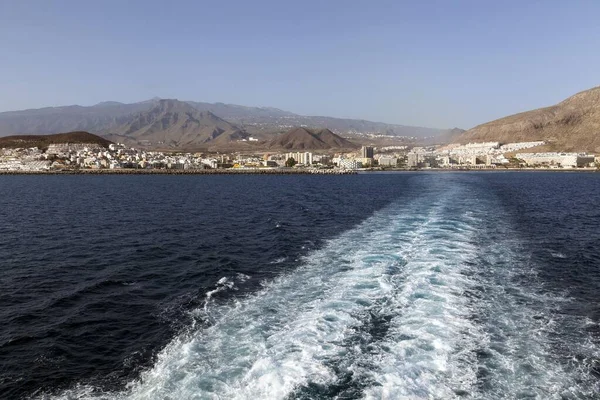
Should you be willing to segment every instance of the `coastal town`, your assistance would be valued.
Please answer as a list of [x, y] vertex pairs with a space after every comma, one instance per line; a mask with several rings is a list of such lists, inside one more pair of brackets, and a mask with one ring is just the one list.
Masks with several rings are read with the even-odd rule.
[[97, 144], [71, 143], [50, 144], [47, 149], [33, 148], [0, 148], [0, 172], [21, 172], [118, 171], [185, 171], [189, 172], [213, 170], [244, 171], [256, 170], [341, 171], [382, 170], [418, 170], [439, 169], [450, 170], [535, 169], [594, 169], [599, 165], [600, 157], [592, 154], [567, 152], [535, 152], [531, 150], [544, 145], [543, 141], [511, 143], [488, 142], [419, 147], [415, 146], [384, 146], [380, 147], [364, 146], [357, 150], [349, 152], [303, 151], [290, 152], [204, 153], [150, 151], [113, 143], [105, 147]]

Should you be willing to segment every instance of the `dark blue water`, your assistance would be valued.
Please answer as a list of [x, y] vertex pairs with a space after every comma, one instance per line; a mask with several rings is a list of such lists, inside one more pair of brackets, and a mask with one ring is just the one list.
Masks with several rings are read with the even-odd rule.
[[600, 380], [600, 304], [597, 299], [600, 287], [600, 175], [556, 173], [419, 173], [341, 176], [0, 176], [0, 321], [0, 398], [9, 398], [375, 398], [596, 398]]

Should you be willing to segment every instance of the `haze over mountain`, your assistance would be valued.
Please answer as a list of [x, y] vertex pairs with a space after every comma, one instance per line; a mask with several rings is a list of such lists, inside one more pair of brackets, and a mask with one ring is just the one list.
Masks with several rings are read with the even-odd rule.
[[292, 129], [286, 133], [278, 136], [266, 144], [265, 148], [272, 149], [301, 150], [317, 150], [340, 149], [353, 149], [359, 146], [350, 141], [335, 134], [328, 129], [323, 129], [314, 131], [301, 127]]
[[144, 102], [129, 104], [114, 102], [104, 102], [93, 106], [85, 107], [76, 105], [14, 111], [0, 113], [0, 136], [19, 134], [51, 134], [59, 132], [80, 131], [86, 131], [96, 133], [101, 133], [124, 122], [133, 114], [150, 108], [150, 103]]
[[[44, 134], [80, 130], [104, 135], [113, 134], [121, 134], [130, 128], [137, 126], [141, 129], [143, 121], [139, 117], [139, 113], [146, 112], [156, 113], [152, 109], [162, 100], [156, 98], [141, 102], [128, 104], [111, 101], [102, 102], [93, 106], [84, 107], [78, 105], [14, 111], [0, 113], [0, 136], [19, 134]], [[238, 125], [232, 130], [238, 129], [252, 134], [271, 133], [279, 132], [297, 126], [327, 128], [339, 133], [350, 134], [371, 132], [395, 136], [424, 137], [442, 135], [449, 130], [388, 124], [363, 120], [313, 116], [304, 116], [271, 107], [250, 107], [220, 103], [189, 102], [179, 102], [186, 103], [198, 111], [207, 111], [232, 124]], [[158, 124], [154, 121], [152, 130], [154, 139], [160, 139]], [[174, 142], [185, 142], [185, 137], [177, 137]], [[177, 121], [175, 131], [182, 129]], [[161, 128], [167, 130], [172, 129], [166, 125]], [[225, 131], [233, 129], [229, 126]], [[264, 136], [265, 141], [271, 139]], [[183, 113], [192, 111], [188, 109]], [[170, 122], [175, 123], [174, 119]]]
[[512, 142], [534, 141], [543, 140], [548, 142], [547, 149], [562, 151], [581, 151], [600, 152], [600, 86], [578, 93], [555, 105], [509, 116], [477, 126], [461, 134], [457, 140], [463, 142], [487, 141]]

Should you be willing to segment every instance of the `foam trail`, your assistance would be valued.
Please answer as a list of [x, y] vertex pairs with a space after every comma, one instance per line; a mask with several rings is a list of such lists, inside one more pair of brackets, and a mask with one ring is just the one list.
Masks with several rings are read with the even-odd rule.
[[204, 309], [205, 312], [208, 313], [208, 308], [211, 302], [213, 295], [220, 292], [230, 289], [234, 289], [234, 282], [230, 281], [228, 277], [222, 277], [217, 283], [217, 287], [212, 290], [207, 292], [205, 296]]
[[[394, 234], [403, 221], [397, 220], [390, 224], [390, 210], [375, 216], [355, 229], [345, 233], [305, 259], [305, 265], [294, 273], [276, 280], [260, 293], [223, 310], [221, 319], [199, 334], [179, 338], [163, 351], [155, 367], [143, 375], [141, 383], [136, 384], [131, 391], [131, 398], [144, 398], [170, 396], [174, 398], [269, 398], [280, 399], [292, 394], [297, 388], [310, 383], [325, 385], [335, 381], [337, 377], [331, 365], [349, 354], [344, 341], [364, 324], [362, 317], [365, 311], [386, 301], [393, 293], [389, 278], [389, 270], [400, 267], [400, 257], [389, 251], [394, 245]], [[378, 252], [384, 256], [374, 257]]]
[[[355, 370], [357, 378], [372, 382], [364, 391], [364, 396], [371, 399], [420, 398], [441, 399], [463, 397], [482, 399], [514, 398], [561, 399], [584, 399], [596, 397], [600, 388], [597, 380], [590, 375], [593, 360], [598, 358], [599, 352], [591, 339], [579, 333], [582, 321], [570, 321], [555, 310], [570, 301], [558, 295], [546, 292], [536, 278], [534, 266], [528, 264], [526, 249], [511, 232], [509, 223], [493, 211], [501, 208], [489, 198], [481, 200], [474, 206], [449, 205], [443, 212], [433, 214], [429, 221], [414, 232], [414, 237], [401, 252], [407, 263], [401, 272], [394, 276], [395, 294], [391, 309], [386, 311], [393, 315], [386, 337], [375, 344], [371, 353], [348, 367]], [[583, 353], [584, 358], [565, 363], [564, 358]], [[484, 228], [491, 225], [493, 230]]]
[[[426, 220], [427, 216], [413, 217], [435, 205], [414, 204], [392, 207], [380, 212], [353, 229], [332, 240], [322, 249], [305, 258], [304, 265], [289, 275], [278, 278], [256, 294], [220, 308], [213, 324], [207, 328], [181, 335], [161, 351], [153, 368], [147, 371], [123, 393], [111, 393], [110, 397], [139, 399], [158, 398], [245, 398], [280, 399], [293, 394], [295, 390], [309, 384], [327, 385], [338, 380], [334, 365], [351, 353], [344, 342], [363, 327], [365, 314], [372, 308], [381, 307], [394, 294], [389, 275], [401, 267], [401, 260], [397, 253], [403, 243], [395, 237], [399, 228], [411, 229]], [[80, 397], [89, 396], [81, 392], [65, 394]], [[225, 288], [228, 281], [224, 280], [218, 288]]]
[[[443, 190], [436, 188], [407, 204], [393, 204], [308, 255], [298, 269], [265, 285], [264, 290], [223, 306], [211, 301], [215, 291], [234, 289], [231, 278], [224, 278], [206, 298], [205, 307], [193, 312], [211, 314], [212, 325], [181, 334], [161, 351], [153, 368], [145, 372], [123, 392], [98, 394], [88, 387], [74, 389], [63, 394], [63, 398], [176, 399], [272, 399], [324, 397], [331, 398], [437, 399], [464, 396], [479, 398], [555, 397], [566, 394], [565, 398], [585, 398], [586, 393], [577, 379], [582, 372], [570, 372], [551, 354], [548, 323], [542, 330], [532, 317], [538, 311], [546, 312], [557, 302], [557, 298], [541, 299], [533, 289], [529, 302], [520, 303], [526, 291], [510, 277], [521, 267], [515, 264], [519, 242], [486, 240], [493, 202], [483, 199], [466, 207], [462, 201], [468, 187], [443, 184]], [[511, 228], [498, 225], [492, 231]]]
[[[530, 263], [523, 245], [508, 235], [507, 226], [497, 228], [505, 230], [503, 242], [483, 244], [477, 272], [482, 283], [481, 291], [484, 295], [475, 307], [486, 332], [486, 341], [478, 351], [479, 370], [477, 398], [587, 399], [596, 397], [600, 391], [599, 381], [591, 376], [592, 361], [600, 356], [598, 349], [581, 327], [586, 322], [558, 311], [563, 307], [568, 308], [571, 300], [558, 294], [546, 291], [536, 275], [536, 270]], [[584, 358], [574, 359], [583, 353]]]
[[[477, 380], [477, 365], [474, 350], [484, 335], [481, 329], [471, 318], [470, 299], [463, 294], [477, 284], [468, 274], [478, 250], [471, 240], [477, 233], [477, 220], [471, 217], [468, 211], [452, 209], [450, 200], [430, 214], [427, 220], [415, 229], [404, 232], [401, 236], [406, 245], [398, 252], [404, 261], [403, 269], [391, 277], [391, 283], [395, 290], [384, 312], [392, 316], [386, 337], [372, 347], [371, 353], [354, 365], [356, 375], [369, 378], [374, 384], [365, 390], [365, 398], [452, 398], [459, 394], [469, 394]], [[368, 366], [361, 369], [360, 365]]]

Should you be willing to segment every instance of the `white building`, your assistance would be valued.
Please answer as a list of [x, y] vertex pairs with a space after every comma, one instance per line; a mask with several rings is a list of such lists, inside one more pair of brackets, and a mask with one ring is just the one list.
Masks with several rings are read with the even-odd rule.
[[389, 166], [394, 167], [396, 166], [398, 162], [398, 158], [394, 157], [387, 157], [381, 156], [378, 161], [380, 166]]
[[418, 167], [421, 162], [423, 162], [423, 156], [419, 153], [413, 152], [411, 152], [407, 154], [407, 166], [410, 167]]
[[309, 152], [298, 152], [294, 153], [288, 153], [285, 155], [285, 159], [293, 158], [296, 162], [296, 163], [306, 165], [312, 165], [313, 163], [313, 154]]
[[359, 161], [355, 159], [340, 159], [339, 163], [338, 164], [339, 167], [345, 169], [358, 169], [363, 167], [362, 163]]
[[544, 166], [573, 167], [581, 167], [588, 166], [594, 162], [594, 156], [592, 155], [573, 153], [564, 153], [548, 152], [546, 153], [521, 153], [516, 155], [515, 157], [523, 161], [527, 164], [533, 166], [537, 165]]

